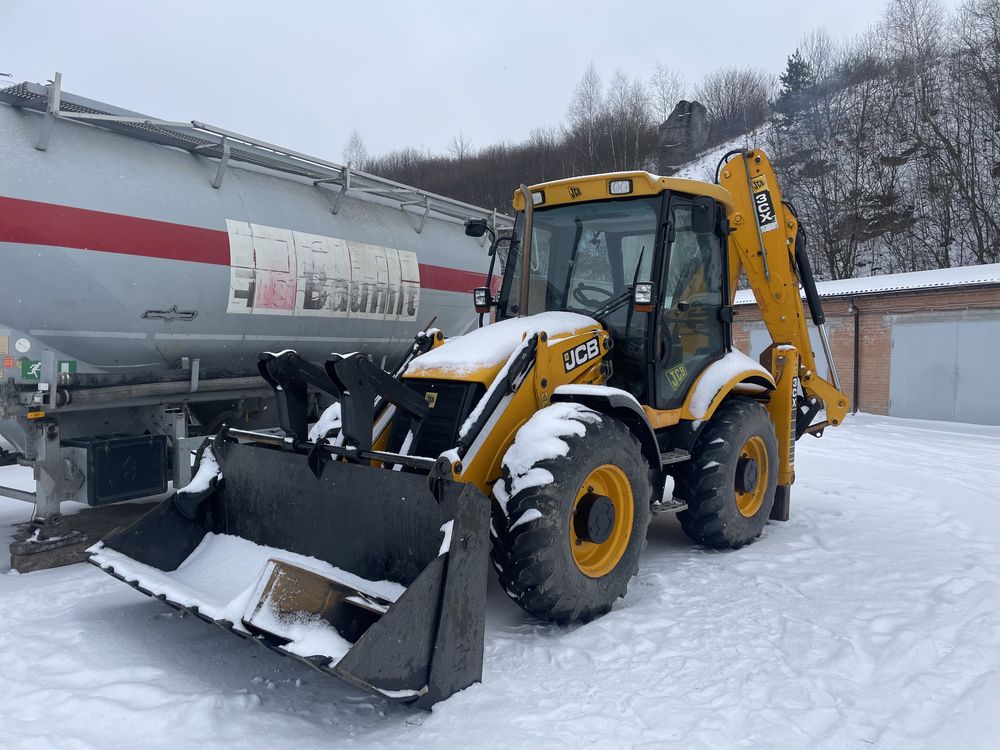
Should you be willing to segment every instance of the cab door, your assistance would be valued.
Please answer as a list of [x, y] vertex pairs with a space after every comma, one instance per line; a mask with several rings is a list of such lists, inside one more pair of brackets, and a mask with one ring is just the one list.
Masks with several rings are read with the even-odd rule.
[[681, 406], [693, 382], [707, 365], [723, 356], [728, 349], [729, 334], [728, 325], [723, 319], [726, 277], [724, 242], [715, 217], [719, 208], [706, 197], [693, 200], [672, 196], [669, 211], [668, 251], [664, 269], [655, 361], [656, 407], [660, 409], [676, 408]]

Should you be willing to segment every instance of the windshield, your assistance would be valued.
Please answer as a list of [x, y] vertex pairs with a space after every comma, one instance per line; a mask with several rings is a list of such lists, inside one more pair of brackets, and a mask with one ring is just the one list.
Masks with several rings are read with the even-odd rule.
[[[634, 281], [650, 280], [661, 197], [654, 196], [539, 208], [534, 210], [529, 281], [528, 314], [554, 310], [566, 310], [583, 313], [593, 313], [615, 298], [625, 294]], [[518, 214], [514, 244], [507, 263], [513, 265], [506, 274], [501, 297], [502, 317], [518, 316], [521, 267], [520, 256], [523, 216]]]

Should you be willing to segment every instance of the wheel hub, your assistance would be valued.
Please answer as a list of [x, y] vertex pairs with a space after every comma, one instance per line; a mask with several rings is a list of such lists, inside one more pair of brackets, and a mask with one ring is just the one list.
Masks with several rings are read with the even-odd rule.
[[769, 472], [772, 470], [768, 463], [767, 449], [763, 439], [758, 435], [753, 435], [743, 444], [735, 469], [734, 486], [737, 509], [745, 517], [751, 517], [759, 511], [764, 501], [769, 479]]
[[581, 573], [592, 578], [599, 578], [611, 572], [620, 561], [628, 548], [635, 514], [634, 499], [630, 481], [622, 468], [613, 464], [602, 464], [591, 471], [581, 485], [574, 500], [568, 526], [568, 540], [573, 560]]
[[602, 544], [611, 536], [615, 522], [615, 510], [614, 505], [609, 497], [588, 491], [579, 501], [574, 517], [574, 529], [578, 538], [585, 541], [597, 544]]
[[752, 492], [756, 487], [759, 476], [759, 469], [755, 459], [747, 457], [742, 457], [738, 460], [736, 472], [736, 488], [738, 492]]

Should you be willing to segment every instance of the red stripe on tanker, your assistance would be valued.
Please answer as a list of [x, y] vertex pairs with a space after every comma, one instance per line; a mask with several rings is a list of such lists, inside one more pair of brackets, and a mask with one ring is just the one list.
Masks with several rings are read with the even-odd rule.
[[227, 219], [228, 232], [81, 208], [0, 196], [0, 242], [63, 247], [231, 267], [232, 278], [228, 312], [343, 317], [372, 317], [414, 320], [421, 288], [449, 292], [468, 292], [483, 283], [483, 274], [417, 262], [415, 253]]

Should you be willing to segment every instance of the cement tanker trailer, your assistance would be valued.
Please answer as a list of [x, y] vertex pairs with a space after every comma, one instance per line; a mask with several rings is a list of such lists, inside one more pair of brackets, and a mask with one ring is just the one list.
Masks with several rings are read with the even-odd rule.
[[100, 505], [158, 494], [190, 477], [190, 451], [221, 423], [275, 425], [268, 386], [255, 369], [261, 351], [294, 348], [307, 358], [322, 360], [333, 351], [366, 353], [386, 368], [407, 351], [419, 330], [434, 318], [450, 331], [465, 331], [475, 323], [469, 291], [482, 284], [489, 260], [482, 241], [464, 235], [463, 219], [478, 216], [503, 227], [507, 217], [201, 123], [170, 123], [60, 91], [59, 75], [48, 85], [23, 83], [0, 90], [0, 354], [4, 362], [0, 391], [0, 435], [15, 448], [3, 458], [35, 467], [36, 492], [0, 488], [2, 494], [36, 503], [33, 540], [12, 545], [12, 563], [21, 570], [37, 567], [41, 552], [70, 551], [60, 559], [70, 560], [88, 541], [66, 527], [59, 508], [66, 500]]

